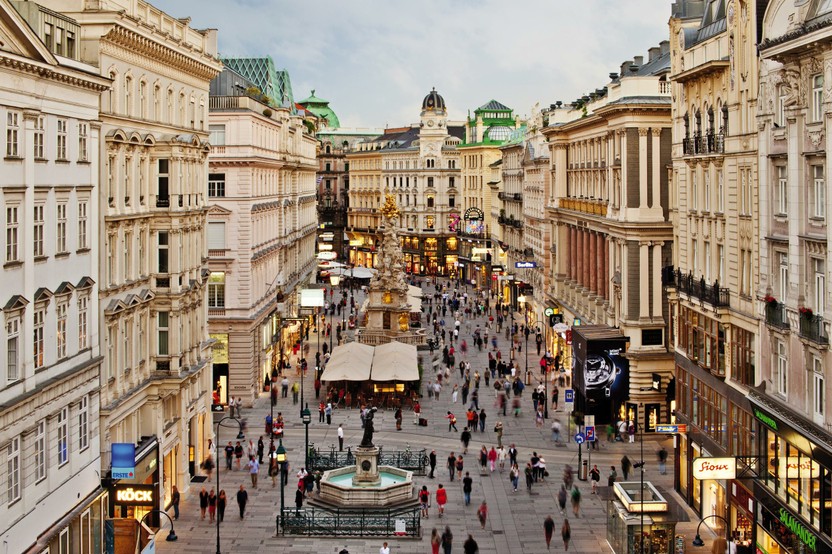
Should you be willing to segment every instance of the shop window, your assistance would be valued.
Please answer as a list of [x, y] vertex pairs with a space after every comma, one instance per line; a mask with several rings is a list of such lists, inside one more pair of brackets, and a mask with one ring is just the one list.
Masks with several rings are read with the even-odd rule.
[[435, 229], [435, 217], [433, 216], [427, 216], [426, 219], [426, 229], [431, 230]]
[[743, 385], [752, 386], [756, 385], [756, 374], [754, 362], [754, 333], [750, 332], [738, 327], [732, 327], [732, 355], [731, 368], [732, 378]]

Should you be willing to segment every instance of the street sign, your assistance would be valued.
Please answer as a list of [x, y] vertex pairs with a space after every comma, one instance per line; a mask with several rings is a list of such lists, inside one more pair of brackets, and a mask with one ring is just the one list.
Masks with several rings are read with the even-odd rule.
[[589, 414], [584, 416], [584, 425], [587, 426], [595, 427], [595, 417], [593, 414]]
[[574, 390], [572, 389], [565, 389], [564, 392], [564, 400], [566, 403], [570, 403], [574, 402]]
[[585, 442], [586, 438], [584, 434], [579, 432], [575, 435], [574, 439], [577, 444], [582, 444]]
[[660, 424], [656, 426], [656, 432], [666, 434], [686, 434], [686, 424], [671, 425], [667, 424]]
[[592, 426], [585, 426], [585, 433], [586, 441], [590, 442], [594, 442], [596, 439], [595, 431], [595, 427], [594, 425]]
[[224, 412], [225, 406], [222, 404], [212, 404], [212, 409], [211, 407], [212, 412]]

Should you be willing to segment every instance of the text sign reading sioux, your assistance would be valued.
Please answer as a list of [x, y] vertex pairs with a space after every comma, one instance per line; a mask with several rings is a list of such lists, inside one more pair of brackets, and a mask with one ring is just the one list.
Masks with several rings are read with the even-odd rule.
[[693, 465], [693, 477], [700, 480], [709, 480], [734, 479], [736, 476], [736, 459], [732, 457], [717, 458], [715, 457], [699, 457], [694, 460]]

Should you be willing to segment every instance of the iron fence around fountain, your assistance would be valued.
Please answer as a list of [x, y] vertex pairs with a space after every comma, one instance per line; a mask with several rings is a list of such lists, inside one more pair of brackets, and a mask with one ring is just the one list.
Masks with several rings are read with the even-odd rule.
[[404, 508], [392, 508], [388, 509], [378, 508], [339, 508], [325, 509], [307, 508], [298, 510], [288, 507], [283, 510], [284, 528], [280, 528], [281, 514], [276, 515], [277, 535], [310, 536], [333, 536], [390, 537], [394, 536], [421, 537], [421, 519], [420, 508], [417, 504]]
[[[417, 475], [426, 475], [429, 462], [429, 456], [426, 449], [414, 450], [407, 449], [403, 450], [385, 451], [380, 447], [378, 464], [396, 467], [405, 470], [410, 471]], [[312, 471], [326, 471], [356, 464], [355, 457], [350, 446], [344, 451], [338, 451], [333, 444], [328, 450], [319, 449], [310, 443], [308, 468]]]

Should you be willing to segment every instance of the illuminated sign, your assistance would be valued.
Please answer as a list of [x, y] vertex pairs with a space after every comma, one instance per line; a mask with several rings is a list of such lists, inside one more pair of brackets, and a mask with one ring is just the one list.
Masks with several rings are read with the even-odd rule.
[[129, 485], [131, 486], [115, 487], [115, 502], [118, 504], [125, 504], [135, 506], [155, 506], [156, 491], [153, 485]]
[[806, 527], [784, 508], [780, 508], [779, 513], [780, 522], [788, 528], [792, 533], [798, 537], [800, 541], [806, 545], [811, 551], [816, 551], [817, 537], [806, 528]]
[[818, 478], [820, 465], [807, 458], [788, 457], [778, 459], [779, 465], [779, 476], [786, 475], [788, 479], [813, 478]]
[[776, 421], [774, 419], [757, 408], [753, 408], [754, 414], [757, 419], [772, 429], [776, 431], [778, 430], [778, 426]]
[[710, 480], [735, 479], [736, 475], [736, 459], [732, 457], [717, 458], [715, 457], [698, 457], [693, 462], [693, 478], [701, 480]]
[[520, 262], [515, 262], [515, 267], [518, 268], [536, 268], [537, 266], [536, 262], [532, 261], [518, 261]]
[[113, 443], [111, 450], [111, 477], [114, 479], [132, 479], [135, 475], [135, 461], [136, 449], [134, 443]]

